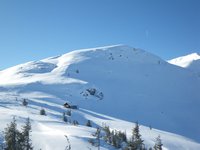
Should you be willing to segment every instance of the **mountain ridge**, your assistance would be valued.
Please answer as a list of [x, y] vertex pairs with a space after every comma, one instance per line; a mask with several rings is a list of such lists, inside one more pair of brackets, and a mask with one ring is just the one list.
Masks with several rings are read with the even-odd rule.
[[192, 53], [184, 56], [178, 57], [167, 61], [170, 63], [174, 65], [179, 66], [183, 68], [185, 68], [199, 75], [200, 75], [200, 53]]
[[[159, 57], [145, 51], [127, 46], [118, 45], [112, 46], [75, 51], [62, 55], [43, 59], [39, 61], [30, 62], [6, 69], [0, 72], [0, 88], [2, 93], [11, 93], [19, 97], [26, 97], [33, 101], [37, 100], [47, 104], [52, 103], [51, 105], [61, 105], [67, 101], [80, 107], [88, 110], [128, 121], [138, 121], [144, 125], [182, 135], [196, 140], [200, 140], [197, 134], [199, 132], [200, 120], [194, 117], [199, 111], [200, 102], [199, 101], [200, 97], [197, 90], [200, 89], [200, 80], [192, 73], [182, 68], [170, 64]], [[193, 124], [188, 123], [189, 120]]]

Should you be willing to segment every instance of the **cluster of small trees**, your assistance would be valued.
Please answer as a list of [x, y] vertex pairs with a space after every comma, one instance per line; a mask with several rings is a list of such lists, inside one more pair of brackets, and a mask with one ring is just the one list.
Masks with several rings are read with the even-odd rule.
[[104, 128], [103, 126], [103, 130], [105, 133], [104, 140], [109, 144], [114, 146], [116, 148], [121, 148], [121, 146], [122, 144], [127, 142], [127, 140], [126, 133], [124, 132], [119, 131], [115, 130], [113, 130], [111, 131], [109, 127], [110, 126], [105, 126]]
[[86, 90], [81, 92], [80, 94], [81, 94], [87, 99], [89, 95], [90, 97], [90, 95], [95, 97], [99, 99], [100, 100], [101, 100], [105, 97], [104, 96], [103, 92], [101, 92], [95, 88], [90, 88], [86, 89]]
[[24, 126], [22, 126], [22, 130], [20, 132], [17, 128], [17, 125], [16, 120], [14, 117], [13, 119], [9, 125], [5, 128], [4, 135], [5, 144], [2, 148], [2, 149], [7, 150], [32, 150], [33, 148], [30, 137], [31, 127], [30, 119], [28, 118]]
[[[23, 98], [22, 101], [22, 105], [27, 107], [29, 103], [28, 104], [28, 99]], [[41, 108], [40, 113], [40, 115], [46, 115], [46, 112], [44, 108]]]
[[72, 124], [76, 126], [77, 125], [79, 125], [79, 122], [77, 120], [73, 120], [72, 122], [71, 118], [72, 114], [71, 110], [67, 110], [69, 111], [63, 112], [62, 119], [64, 122]]
[[[120, 148], [124, 150], [147, 150], [146, 146], [145, 148], [144, 140], [142, 140], [141, 135], [139, 129], [139, 125], [136, 121], [135, 127], [132, 130], [132, 135], [130, 139], [127, 139], [126, 133], [124, 132], [119, 131], [115, 130], [110, 130], [109, 126], [104, 126], [102, 129], [104, 132], [103, 136], [100, 135], [103, 135], [99, 132], [101, 132], [101, 129], [100, 128], [97, 128], [97, 131], [92, 135], [96, 138], [94, 139], [90, 139], [89, 142], [94, 146], [98, 146], [99, 148], [101, 138], [107, 143], [118, 149]], [[156, 139], [156, 140], [155, 144], [153, 148], [150, 147], [149, 150], [162, 150], [162, 146], [163, 146], [160, 136], [159, 135]]]
[[[132, 135], [130, 139], [127, 139], [126, 133], [121, 131], [114, 130], [110, 130], [109, 126], [104, 125], [102, 129], [104, 133], [102, 137], [101, 130], [101, 128], [97, 128], [96, 132], [92, 135], [96, 138], [90, 139], [89, 142], [94, 146], [98, 147], [99, 150], [100, 148], [100, 140], [102, 139], [107, 143], [118, 149], [120, 148], [124, 150], [147, 150], [147, 148], [145, 148], [144, 140], [142, 140], [141, 135], [139, 129], [139, 125], [136, 121], [135, 126], [132, 130]], [[5, 128], [5, 146], [1, 149], [10, 150], [32, 150], [33, 148], [30, 138], [31, 126], [29, 117], [27, 120], [25, 124], [22, 128], [22, 129], [21, 133], [17, 128], [17, 126], [15, 118], [13, 118], [13, 121], [9, 124], [7, 128]], [[78, 121], [76, 120], [71, 121], [71, 117], [72, 115], [71, 109], [63, 113], [62, 120], [71, 124], [75, 125], [79, 125]], [[153, 148], [150, 147], [149, 150], [162, 150], [162, 146], [163, 146], [160, 136], [157, 136], [155, 144]], [[28, 103], [27, 99], [22, 99], [22, 105], [27, 107]], [[92, 128], [92, 124], [90, 120], [88, 120], [85, 125]], [[40, 111], [40, 115], [46, 115], [46, 111], [42, 108]], [[97, 92], [92, 90], [90, 91], [91, 95]], [[71, 145], [69, 144], [70, 146], [66, 148], [71, 149]], [[67, 138], [67, 139], [69, 143], [69, 139]]]

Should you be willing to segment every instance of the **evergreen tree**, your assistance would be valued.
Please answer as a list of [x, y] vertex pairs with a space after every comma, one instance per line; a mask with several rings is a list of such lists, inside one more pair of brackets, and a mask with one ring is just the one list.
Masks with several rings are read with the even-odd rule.
[[6, 146], [5, 150], [20, 150], [20, 145], [18, 144], [19, 136], [20, 133], [19, 132], [17, 129], [17, 126], [15, 117], [14, 117], [10, 124], [6, 127], [8, 128], [5, 128], [5, 138]]
[[139, 132], [139, 125], [137, 121], [135, 125], [135, 126], [132, 131], [132, 137], [130, 141], [128, 143], [128, 148], [131, 150], [144, 150], [145, 148], [144, 149], [143, 139], [142, 141], [141, 136]]
[[95, 141], [93, 141], [94, 145], [98, 147], [98, 150], [100, 150], [100, 143], [101, 133], [101, 129], [99, 128], [97, 128], [96, 132], [92, 135], [95, 137]]
[[111, 131], [109, 127], [110, 126], [104, 126], [103, 129], [104, 133], [105, 131], [104, 139], [107, 143], [112, 145], [116, 148], [121, 148], [123, 146], [124, 149], [124, 145], [128, 142], [127, 141], [126, 133], [124, 132], [119, 131], [115, 130], [113, 130]]
[[118, 134], [119, 139], [120, 137], [121, 142], [127, 142], [126, 132], [123, 132], [119, 131]]
[[136, 122], [135, 127], [132, 132], [132, 136], [134, 137], [132, 137], [134, 141], [134, 143], [137, 149], [140, 149], [138, 150], [142, 149], [143, 145], [143, 139], [142, 141], [141, 136], [139, 132], [139, 126], [138, 122]]
[[0, 150], [4, 150], [6, 146], [5, 143], [5, 139], [3, 135], [3, 134], [4, 133], [0, 134]]
[[32, 150], [33, 148], [30, 137], [31, 127], [30, 119], [28, 117], [27, 120], [24, 126], [22, 127], [21, 140], [22, 143], [21, 144], [23, 148], [23, 150]]
[[111, 145], [114, 145], [112, 146], [116, 145], [116, 140], [114, 136], [114, 131], [112, 129], [110, 136], [111, 141]]
[[22, 104], [23, 106], [27, 106], [28, 105], [28, 101], [25, 99], [23, 99]]
[[109, 126], [105, 126], [104, 125], [103, 130], [105, 133], [104, 139], [107, 143], [111, 144], [112, 143], [111, 138], [111, 132]]
[[71, 110], [69, 110], [65, 113], [69, 116], [71, 116]]
[[40, 111], [40, 115], [46, 115], [46, 113], [45, 109], [42, 108]]
[[132, 131], [132, 138], [136, 141], [142, 141], [141, 138], [141, 136], [139, 132], [139, 125], [137, 121], [135, 124], [135, 126]]
[[162, 144], [163, 146], [162, 141], [159, 135], [156, 139], [156, 142], [154, 146], [154, 150], [162, 150]]
[[73, 125], [76, 125], [74, 126], [79, 125], [78, 121], [77, 120], [73, 120]]
[[64, 111], [63, 113], [63, 117], [62, 117], [64, 122], [68, 122], [67, 116], [66, 115]]
[[126, 149], [129, 150], [138, 150], [136, 144], [135, 145], [135, 141], [132, 135], [132, 138], [128, 141]]
[[111, 136], [112, 145], [117, 148], [118, 148], [117, 145], [118, 145], [117, 142], [116, 135], [115, 137], [114, 133], [112, 133]]
[[113, 145], [115, 148], [121, 148], [121, 142], [122, 142], [119, 136], [118, 137], [118, 133], [119, 132], [116, 131], [112, 132], [112, 139], [111, 137]]
[[91, 121], [89, 119], [86, 124], [86, 126], [91, 127], [92, 127]]

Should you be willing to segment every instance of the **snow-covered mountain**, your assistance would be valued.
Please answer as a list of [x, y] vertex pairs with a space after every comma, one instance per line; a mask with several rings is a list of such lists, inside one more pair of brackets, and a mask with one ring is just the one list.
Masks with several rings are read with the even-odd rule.
[[198, 53], [193, 53], [185, 56], [183, 56], [176, 58], [173, 59], [168, 61], [170, 63], [181, 67], [186, 68], [194, 72], [199, 74], [200, 76], [200, 54]]
[[[0, 127], [2, 130], [10, 120], [9, 116], [16, 115], [23, 123], [23, 118], [29, 116], [33, 122], [33, 142], [36, 147], [44, 149], [60, 149], [65, 146], [66, 142], [64, 135], [68, 135], [75, 149], [88, 149], [90, 146], [87, 140], [95, 129], [82, 126], [74, 127], [66, 124], [60, 119], [64, 110], [63, 105], [66, 101], [79, 106], [79, 109], [73, 111], [74, 117], [83, 125], [89, 119], [96, 125], [101, 125], [105, 123], [113, 129], [125, 130], [130, 137], [133, 122], [137, 121], [144, 126], [141, 126], [141, 133], [147, 144], [151, 146], [154, 142], [155, 137], [160, 134], [163, 140], [165, 149], [200, 149], [200, 145], [192, 140], [200, 141], [199, 134], [200, 119], [196, 116], [200, 113], [200, 97], [199, 93], [200, 85], [200, 78], [185, 69], [172, 65], [158, 57], [143, 50], [121, 45], [113, 46], [103, 47], [73, 51], [63, 55], [49, 58], [38, 61], [30, 62], [9, 68], [0, 72], [0, 119], [3, 123]], [[28, 98], [30, 104], [27, 109], [20, 105], [20, 98]], [[37, 114], [41, 107], [47, 109], [48, 116], [41, 116]], [[103, 149], [111, 149], [111, 147], [101, 145]], [[152, 126], [152, 130], [145, 126]], [[38, 138], [43, 135], [44, 139]], [[180, 134], [181, 136], [175, 134]]]

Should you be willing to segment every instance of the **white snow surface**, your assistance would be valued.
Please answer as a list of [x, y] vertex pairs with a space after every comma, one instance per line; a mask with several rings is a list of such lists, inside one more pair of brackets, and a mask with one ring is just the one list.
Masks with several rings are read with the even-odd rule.
[[[32, 139], [35, 149], [50, 150], [57, 150], [64, 149], [67, 145], [67, 141], [64, 135], [67, 135], [74, 150], [97, 149], [88, 143], [88, 139], [92, 138], [91, 134], [95, 132], [95, 127], [104, 124], [108, 125], [113, 129], [125, 131], [130, 138], [131, 130], [134, 126], [134, 122], [138, 121], [141, 125], [140, 127], [141, 133], [147, 147], [153, 146], [157, 136], [160, 135], [164, 145], [164, 149], [181, 149], [196, 150], [200, 149], [199, 139], [200, 127], [200, 120], [198, 118], [200, 103], [200, 96], [199, 92], [200, 86], [200, 78], [191, 72], [185, 69], [172, 65], [158, 57], [143, 50], [121, 45], [112, 46], [72, 51], [72, 52], [59, 56], [45, 59], [38, 61], [30, 62], [9, 68], [0, 72], [0, 130], [3, 131], [6, 126], [11, 120], [13, 116], [16, 116], [19, 126], [24, 122], [25, 118], [30, 117], [33, 126]], [[79, 110], [72, 110], [72, 119], [77, 119], [81, 125], [75, 126], [62, 122], [62, 113], [67, 109], [62, 107], [65, 102], [79, 106]], [[21, 105], [22, 98], [28, 98], [29, 104], [27, 108]], [[43, 116], [39, 115], [39, 110], [44, 107], [47, 112], [47, 116]], [[115, 149], [112, 147], [102, 142], [101, 149]], [[93, 128], [86, 127], [85, 124], [88, 119], [92, 121]], [[88, 91], [92, 89], [96, 91], [92, 94]], [[149, 126], [152, 127], [151, 131]]]
[[200, 54], [198, 53], [193, 53], [185, 56], [183, 56], [176, 58], [173, 59], [168, 61], [169, 63], [185, 68], [189, 69], [189, 70], [199, 74], [200, 76]]

